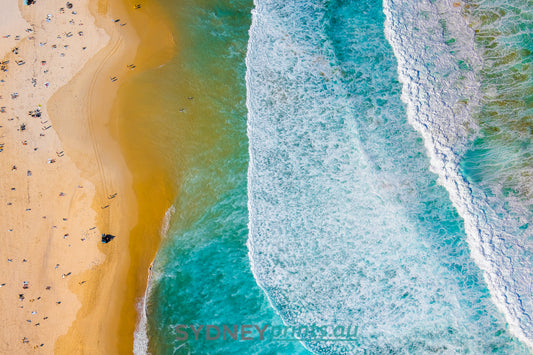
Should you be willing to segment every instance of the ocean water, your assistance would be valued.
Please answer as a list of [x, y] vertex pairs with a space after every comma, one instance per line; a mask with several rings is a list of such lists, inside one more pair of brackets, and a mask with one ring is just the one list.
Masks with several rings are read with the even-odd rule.
[[470, 252], [477, 265], [484, 271], [484, 278], [499, 311], [504, 314], [512, 333], [529, 346], [533, 347], [533, 323], [531, 317], [533, 310], [533, 229], [529, 226], [533, 218], [531, 163], [532, 108], [531, 104], [532, 82], [531, 56], [532, 38], [532, 3], [521, 1], [469, 1], [462, 5], [446, 1], [414, 1], [398, 6], [392, 2], [385, 1], [387, 17], [386, 30], [399, 62], [399, 73], [403, 84], [403, 99], [407, 103], [409, 120], [424, 137], [432, 168], [439, 176], [439, 182], [448, 190], [450, 199], [464, 220]]
[[[479, 157], [468, 155], [476, 138], [480, 136], [475, 116], [483, 117], [483, 70], [486, 65], [473, 27], [469, 27], [460, 7], [444, 1], [377, 2], [373, 1], [257, 1], [253, 17], [247, 61], [250, 154], [249, 181], [250, 250], [254, 275], [286, 322], [292, 325], [357, 324], [357, 342], [309, 341], [305, 345], [318, 353], [522, 353], [528, 351], [517, 339], [528, 340], [519, 330], [530, 331], [531, 272], [524, 234], [502, 235], [499, 227], [512, 227], [503, 220], [491, 219], [491, 201], [478, 197], [477, 186], [468, 182], [470, 174], [462, 169], [477, 163]], [[511, 251], [496, 249], [496, 239], [509, 243]], [[519, 226], [527, 233], [526, 214], [520, 214]]]
[[[160, 3], [174, 23], [174, 34], [177, 44], [177, 56], [162, 68], [165, 90], [160, 91], [160, 97], [154, 97], [158, 106], [169, 107], [169, 112], [160, 113], [174, 115], [177, 124], [168, 128], [180, 131], [179, 143], [168, 154], [173, 155], [180, 172], [178, 197], [162, 228], [163, 241], [153, 265], [151, 281], [144, 300], [139, 303], [141, 318], [135, 336], [135, 354], [232, 354], [245, 353], [274, 354], [278, 353], [304, 354], [309, 352], [297, 342], [235, 341], [208, 341], [203, 336], [197, 342], [192, 338], [184, 342], [177, 339], [176, 325], [250, 325], [282, 324], [281, 320], [256, 282], [251, 271], [246, 243], [248, 237], [247, 180], [248, 144], [246, 134], [247, 112], [246, 108], [245, 59], [251, 16], [252, 1], [189, 1]], [[146, 87], [152, 86], [147, 76]]]
[[[533, 3], [525, 1], [428, 1], [314, 0], [186, 1], [161, 3], [174, 21], [179, 54], [166, 66], [169, 90], [161, 94], [181, 111], [176, 117], [183, 140], [174, 148], [180, 171], [179, 196], [168, 214], [168, 226], [163, 228], [164, 240], [154, 262], [150, 284], [140, 308], [145, 310], [136, 337], [136, 354], [385, 354], [469, 353], [527, 354], [533, 338], [532, 216], [531, 163], [531, 45]], [[348, 341], [336, 332], [317, 338], [307, 333], [289, 341], [237, 341], [177, 340], [176, 325], [273, 324], [294, 327], [357, 328], [356, 336]]]

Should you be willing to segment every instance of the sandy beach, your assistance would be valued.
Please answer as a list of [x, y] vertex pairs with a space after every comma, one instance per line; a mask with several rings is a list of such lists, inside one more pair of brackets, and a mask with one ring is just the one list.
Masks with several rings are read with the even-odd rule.
[[[143, 39], [134, 28], [130, 13], [147, 11], [142, 3], [124, 3], [120, 1], [38, 1], [28, 6], [21, 1], [5, 3], [0, 16], [0, 52], [2, 56], [2, 70], [0, 74], [0, 202], [3, 207], [0, 211], [0, 266], [0, 321], [4, 324], [0, 339], [0, 353], [111, 354], [131, 350], [130, 335], [125, 343], [119, 343], [117, 334], [134, 328], [136, 316], [133, 296], [128, 298], [121, 296], [127, 293], [137, 296], [144, 292], [141, 285], [128, 292], [127, 275], [133, 273], [146, 277], [146, 261], [140, 264], [144, 270], [131, 270], [129, 234], [137, 222], [137, 197], [132, 185], [132, 173], [128, 167], [116, 138], [120, 127], [113, 115], [114, 101], [120, 84], [137, 71], [155, 64], [138, 61], [138, 48]], [[101, 243], [100, 233], [109, 233], [117, 237], [108, 244]], [[163, 42], [172, 43], [171, 38], [166, 34]], [[136, 21], [140, 23], [147, 15], [140, 15]], [[130, 316], [118, 321], [125, 312]]]

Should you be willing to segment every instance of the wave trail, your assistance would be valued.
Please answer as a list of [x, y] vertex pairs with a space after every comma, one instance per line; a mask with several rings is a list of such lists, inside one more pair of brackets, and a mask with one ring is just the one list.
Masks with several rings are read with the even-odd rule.
[[476, 118], [484, 99], [481, 78], [485, 58], [476, 50], [475, 31], [470, 27], [461, 7], [451, 1], [429, 1], [421, 0], [401, 2], [384, 0], [386, 36], [392, 46], [398, 61], [398, 74], [403, 85], [402, 99], [406, 102], [409, 122], [421, 133], [431, 160], [431, 169], [439, 175], [439, 183], [446, 188], [455, 207], [464, 220], [472, 257], [482, 270], [493, 300], [508, 322], [512, 332], [529, 347], [533, 347], [533, 294], [532, 290], [533, 270], [533, 250], [531, 229], [522, 228], [527, 217], [517, 217], [497, 206], [504, 203], [471, 182], [461, 166], [475, 139], [481, 136], [480, 123]]
[[[526, 353], [509, 334], [502, 316], [491, 301], [480, 270], [469, 257], [462, 224], [443, 187], [435, 184], [436, 176], [428, 170], [429, 163], [420, 136], [405, 120], [406, 113], [400, 97], [402, 88], [397, 79], [397, 62], [384, 34], [384, 10], [373, 1], [255, 0], [246, 64], [249, 151], [250, 159], [248, 171], [249, 255], [254, 276], [288, 326], [358, 326], [357, 338], [354, 342], [304, 339], [305, 346], [317, 353], [494, 353]], [[434, 123], [455, 133], [448, 140], [458, 140], [474, 127], [464, 127], [445, 121]], [[455, 114], [457, 122], [466, 115]], [[470, 82], [466, 72], [464, 82]]]

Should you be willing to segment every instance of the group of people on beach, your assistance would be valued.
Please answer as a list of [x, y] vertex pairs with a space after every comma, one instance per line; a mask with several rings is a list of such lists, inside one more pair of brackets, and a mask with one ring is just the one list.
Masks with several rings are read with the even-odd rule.
[[[71, 238], [69, 228], [74, 226], [77, 216], [70, 216], [70, 207], [74, 200], [75, 190], [82, 190], [84, 185], [64, 186], [64, 191], [53, 192], [43, 187], [47, 179], [55, 179], [60, 175], [65, 152], [57, 143], [55, 132], [49, 135], [50, 124], [45, 105], [46, 97], [50, 97], [52, 92], [45, 92], [54, 82], [55, 77], [51, 72], [57, 73], [64, 69], [63, 60], [67, 55], [67, 50], [79, 47], [82, 52], [87, 48], [83, 41], [84, 31], [78, 30], [61, 32], [46, 36], [41, 33], [53, 31], [55, 20], [62, 21], [69, 26], [83, 26], [82, 20], [78, 22], [73, 19], [77, 14], [73, 3], [67, 2], [54, 15], [48, 14], [42, 21], [40, 26], [31, 25], [26, 31], [26, 36], [3, 34], [0, 40], [13, 40], [21, 42], [10, 49], [0, 61], [0, 160], [8, 173], [0, 186], [0, 201], [5, 207], [0, 216], [4, 216], [0, 237], [4, 246], [0, 251], [0, 263], [5, 262], [4, 272], [0, 274], [0, 291], [1, 306], [14, 305], [21, 311], [16, 318], [21, 320], [16, 332], [19, 337], [17, 343], [36, 349], [46, 347], [46, 340], [40, 339], [38, 333], [28, 330], [27, 326], [42, 327], [54, 327], [61, 318], [60, 311], [52, 311], [48, 304], [53, 303], [57, 307], [65, 303], [60, 297], [65, 291], [53, 292], [60, 289], [68, 290], [67, 284], [61, 285], [75, 274], [60, 263], [42, 271], [41, 267], [57, 257], [48, 249], [55, 246], [65, 250], [75, 243], [83, 243], [98, 235], [95, 225], [89, 227], [77, 238]], [[44, 251], [34, 249], [23, 243], [26, 249], [13, 244], [14, 240], [26, 241], [33, 240], [36, 245], [49, 245]], [[25, 5], [36, 5], [36, 0], [27, 0]], [[80, 280], [77, 285], [85, 285], [88, 280]], [[30, 41], [38, 41], [39, 46], [33, 46]], [[62, 234], [62, 239], [56, 239], [58, 231]], [[75, 32], [79, 40], [73, 42]]]

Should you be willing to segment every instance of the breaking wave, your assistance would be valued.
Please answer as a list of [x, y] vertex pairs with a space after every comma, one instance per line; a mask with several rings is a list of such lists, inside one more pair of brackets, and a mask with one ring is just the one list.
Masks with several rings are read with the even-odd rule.
[[[466, 215], [484, 216], [482, 208], [474, 206], [473, 193], [459, 177], [460, 154], [467, 151], [469, 137], [479, 129], [472, 119], [474, 108], [482, 99], [475, 72], [483, 64], [472, 49], [472, 30], [458, 22], [455, 55], [469, 60], [452, 60], [444, 37], [438, 4], [385, 2], [383, 9], [373, 1], [356, 2], [256, 0], [246, 61], [249, 151], [250, 159], [248, 174], [249, 248], [253, 274], [286, 324], [295, 326], [358, 325], [357, 342], [304, 341], [306, 347], [317, 353], [357, 353], [498, 352], [527, 353], [527, 349], [508, 332], [506, 318], [514, 331], [516, 327], [507, 311], [505, 320], [492, 302], [487, 285], [497, 300], [487, 261], [478, 256], [487, 254], [488, 247], [476, 241], [471, 229], [479, 227], [484, 238], [487, 226]], [[423, 11], [421, 23], [408, 22], [417, 19], [415, 11]], [[387, 16], [387, 39], [384, 33], [385, 12]], [[410, 124], [422, 133], [423, 140]], [[498, 255], [496, 263], [506, 258]]]

